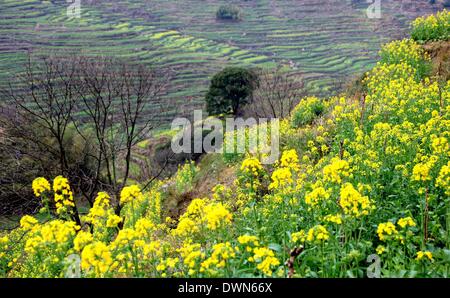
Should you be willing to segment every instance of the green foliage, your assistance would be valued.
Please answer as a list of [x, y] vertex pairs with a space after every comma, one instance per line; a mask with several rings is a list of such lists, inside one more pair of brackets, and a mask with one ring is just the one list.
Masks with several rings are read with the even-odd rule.
[[308, 97], [302, 100], [301, 100], [299, 104], [295, 107], [292, 113], [291, 119], [291, 123], [293, 127], [298, 128], [304, 125], [312, 123], [312, 121], [323, 113], [325, 108], [322, 101], [316, 97]]
[[210, 86], [206, 96], [207, 111], [211, 114], [224, 114], [231, 113], [235, 115], [239, 113], [241, 107], [246, 104], [253, 91], [256, 78], [255, 74], [251, 71], [244, 68], [236, 67], [227, 67], [212, 78]]
[[234, 5], [223, 5], [217, 10], [216, 15], [217, 19], [226, 20], [239, 20], [242, 18], [242, 14], [241, 10], [238, 6]]
[[181, 194], [181, 193], [191, 191], [193, 187], [193, 180], [198, 170], [194, 162], [195, 161], [191, 161], [186, 163], [182, 166], [179, 166], [178, 171], [176, 175], [175, 181], [175, 185], [177, 192]]
[[403, 39], [405, 40], [394, 41], [383, 46], [380, 52], [381, 63], [386, 64], [398, 64], [405, 63], [410, 66], [416, 70], [416, 79], [418, 80], [422, 79], [430, 72], [431, 68], [431, 60], [429, 56], [419, 44], [414, 41], [410, 39]]
[[[444, 9], [443, 11], [439, 12], [435, 15], [431, 15], [427, 17], [421, 17], [416, 19], [412, 24], [412, 29], [411, 36], [413, 40], [420, 41], [430, 41], [445, 40], [449, 40], [450, 34], [450, 12]], [[447, 2], [450, 7], [450, 1], [447, 1]]]

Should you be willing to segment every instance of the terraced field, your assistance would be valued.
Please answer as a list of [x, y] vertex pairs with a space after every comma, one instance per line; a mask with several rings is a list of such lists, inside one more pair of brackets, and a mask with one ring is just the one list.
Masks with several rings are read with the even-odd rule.
[[[167, 97], [176, 100], [178, 111], [187, 112], [193, 108], [203, 106], [203, 95], [212, 75], [227, 65], [270, 67], [280, 66], [304, 77], [309, 93], [322, 95], [331, 93], [338, 82], [369, 69], [373, 64], [379, 44], [405, 36], [411, 20], [420, 15], [431, 13], [441, 8], [439, 3], [433, 6], [426, 1], [410, 1], [382, 0], [382, 19], [369, 19], [366, 14], [367, 1], [295, 0], [254, 0], [242, 1], [194, 0], [171, 1], [165, 0], [139, 0], [94, 1], [81, 0], [81, 18], [70, 19], [66, 13], [68, 5], [65, 0], [51, 1], [21, 0], [0, 0], [0, 87], [5, 85], [13, 74], [20, 71], [29, 51], [40, 53], [59, 51], [82, 53], [89, 55], [108, 55], [136, 59], [145, 64], [171, 68], [175, 75]], [[240, 23], [216, 21], [215, 12], [220, 5], [229, 2], [237, 4], [243, 9], [244, 17]], [[174, 110], [163, 117], [169, 119], [174, 115]]]

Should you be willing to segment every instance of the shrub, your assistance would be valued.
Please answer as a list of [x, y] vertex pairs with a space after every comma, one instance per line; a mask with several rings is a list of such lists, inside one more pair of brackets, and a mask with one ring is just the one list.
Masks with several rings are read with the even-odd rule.
[[380, 52], [381, 63], [388, 64], [398, 64], [405, 63], [410, 66], [416, 69], [416, 78], [419, 79], [423, 78], [431, 69], [430, 58], [421, 46], [414, 41], [410, 39], [402, 39], [404, 40], [394, 41], [389, 43], [383, 46]]
[[[412, 26], [412, 31], [411, 35], [413, 39], [417, 41], [444, 40], [448, 40], [450, 35], [450, 12], [444, 9], [443, 11], [439, 12], [435, 15], [431, 15], [427, 17], [420, 17], [413, 21]], [[450, 1], [447, 1], [449, 5], [450, 5]]]
[[222, 20], [241, 20], [242, 16], [242, 14], [241, 10], [238, 6], [232, 5], [223, 5], [217, 10], [216, 15], [217, 19]]
[[292, 113], [291, 119], [291, 123], [293, 127], [297, 128], [304, 125], [312, 123], [313, 120], [324, 112], [324, 105], [322, 101], [316, 97], [308, 97], [302, 100], [301, 100], [299, 104], [295, 107]]
[[193, 180], [198, 170], [196, 166], [195, 165], [194, 161], [190, 161], [181, 166], [178, 167], [178, 171], [175, 177], [175, 184], [176, 190], [180, 193], [191, 191], [193, 187]]

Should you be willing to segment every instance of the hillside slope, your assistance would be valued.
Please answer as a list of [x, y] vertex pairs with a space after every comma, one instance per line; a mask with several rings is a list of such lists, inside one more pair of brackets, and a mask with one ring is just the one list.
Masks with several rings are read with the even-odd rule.
[[[313, 96], [303, 99], [293, 112], [292, 118], [281, 120], [281, 158], [274, 165], [261, 165], [261, 154], [236, 154], [208, 155], [201, 168], [192, 163], [184, 165], [173, 178], [154, 183], [149, 191], [142, 192], [139, 185], [126, 186], [117, 199], [100, 191], [93, 207], [82, 219], [79, 227], [73, 220], [74, 197], [67, 179], [59, 176], [53, 179], [53, 186], [44, 176], [35, 179], [32, 186], [35, 194], [43, 200], [44, 206], [54, 201], [57, 210], [54, 214], [44, 208], [39, 218], [27, 215], [20, 220], [20, 227], [0, 236], [0, 273], [7, 277], [63, 277], [76, 266], [80, 266], [80, 277], [367, 277], [367, 257], [380, 260], [380, 277], [449, 277], [450, 258], [450, 81], [439, 75], [448, 73], [447, 62], [439, 53], [447, 48], [450, 29], [450, 12], [445, 11], [413, 25], [413, 35], [426, 28], [421, 40], [404, 39], [385, 44], [380, 51], [380, 61], [365, 76], [362, 82], [363, 97], [359, 98], [342, 96], [319, 100]], [[235, 179], [214, 186], [209, 197], [200, 191], [193, 200], [189, 195], [200, 189], [197, 178], [225, 174]], [[446, 42], [420, 45], [431, 39], [441, 39]], [[70, 264], [73, 254], [79, 255], [81, 263]], [[442, 67], [432, 67], [432, 56]], [[115, 214], [117, 200], [122, 208], [119, 214]], [[321, 113], [316, 113], [315, 105], [322, 105]], [[246, 136], [256, 133], [256, 127], [252, 127]]]
[[[203, 106], [203, 96], [211, 76], [229, 64], [251, 67], [274, 67], [278, 66], [304, 76], [309, 94], [327, 94], [345, 78], [368, 70], [376, 62], [379, 44], [406, 36], [410, 21], [417, 16], [434, 12], [442, 7], [439, 1], [434, 6], [425, 1], [416, 0], [405, 3], [392, 0], [383, 0], [382, 19], [367, 19], [365, 1], [295, 0], [273, 1], [269, 0], [251, 1], [232, 1], [242, 7], [244, 18], [238, 23], [217, 21], [214, 14], [223, 1], [212, 0], [208, 1], [191, 0], [181, 1], [151, 0], [131, 1], [82, 1], [80, 19], [68, 17], [66, 13], [68, 4], [65, 0], [33, 1], [2, 0], [0, 15], [0, 87], [20, 70], [20, 66], [26, 61], [27, 50], [37, 54], [52, 52], [113, 56], [137, 60], [141, 63], [172, 69], [176, 75], [167, 96], [176, 100], [180, 108], [178, 112], [187, 112]], [[177, 110], [163, 116], [169, 120]]]

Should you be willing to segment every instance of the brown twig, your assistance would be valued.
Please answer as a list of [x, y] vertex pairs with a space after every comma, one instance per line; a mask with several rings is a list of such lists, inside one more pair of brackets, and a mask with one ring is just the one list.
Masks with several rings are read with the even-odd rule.
[[288, 274], [288, 278], [293, 278], [293, 277], [295, 274], [294, 264], [296, 259], [304, 249], [303, 246], [299, 246], [301, 247], [296, 247], [292, 250], [291, 250], [289, 259], [287, 260], [285, 264], [288, 268], [289, 270]]

